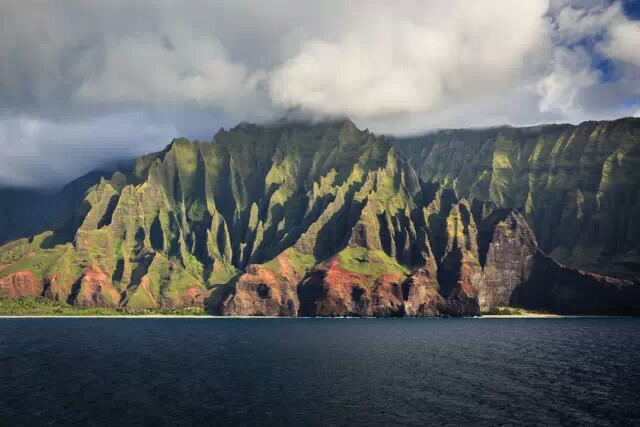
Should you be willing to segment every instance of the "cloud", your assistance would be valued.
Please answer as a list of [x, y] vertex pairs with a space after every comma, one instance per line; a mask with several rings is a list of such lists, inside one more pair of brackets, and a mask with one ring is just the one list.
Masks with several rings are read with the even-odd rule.
[[445, 105], [465, 101], [508, 89], [528, 74], [527, 65], [531, 65], [544, 47], [546, 23], [543, 17], [547, 10], [545, 1], [514, 2], [507, 0], [497, 0], [489, 3], [471, 2], [458, 2], [438, 3], [439, 13], [434, 15], [429, 12], [437, 7], [434, 2], [413, 4], [410, 10], [403, 9], [401, 13], [395, 13], [379, 3], [354, 21], [348, 31], [336, 41], [313, 39], [306, 42], [298, 53], [274, 71], [271, 80], [271, 95], [277, 104], [297, 107], [324, 114], [346, 114], [358, 117], [403, 113], [428, 112]]
[[597, 83], [600, 77], [599, 73], [590, 67], [591, 56], [582, 48], [572, 50], [564, 48], [555, 49], [552, 60], [552, 71], [546, 75], [538, 82], [537, 89], [540, 95], [539, 108], [540, 112], [552, 112], [556, 111], [565, 116], [575, 113], [577, 96], [580, 92], [593, 86]]
[[[188, 13], [178, 4], [157, 4], [153, 2], [69, 2], [58, 5], [10, 1], [0, 7], [6, 20], [0, 28], [0, 96], [3, 102], [0, 107], [11, 112], [35, 111], [37, 115], [73, 117], [91, 112], [98, 114], [140, 109], [166, 111], [194, 107], [216, 107], [243, 112], [251, 105], [254, 113], [261, 70], [249, 68], [251, 63], [232, 59], [229, 53], [237, 44], [223, 45], [216, 32], [206, 27], [216, 22], [205, 22]], [[204, 7], [207, 3], [199, 2], [198, 7]]]
[[153, 106], [181, 108], [188, 104], [202, 107], [223, 106], [228, 109], [241, 108], [247, 105], [248, 99], [254, 99], [258, 84], [262, 77], [260, 71], [251, 72], [245, 65], [231, 61], [218, 40], [191, 40], [184, 38], [131, 37], [116, 41], [106, 47], [105, 64], [101, 69], [84, 80], [74, 93], [73, 101], [83, 104], [96, 105], [110, 105], [116, 108], [142, 108]]
[[603, 46], [604, 53], [613, 58], [626, 62], [640, 68], [640, 55], [638, 46], [640, 43], [640, 23], [621, 20], [611, 27], [609, 43]]
[[0, 120], [0, 150], [2, 157], [0, 171], [0, 183], [12, 186], [30, 186], [39, 185], [47, 187], [61, 185], [70, 179], [78, 177], [104, 164], [108, 161], [127, 160], [146, 153], [158, 150], [158, 141], [165, 141], [165, 144], [178, 134], [174, 126], [154, 122], [148, 117], [137, 114], [114, 114], [95, 119], [73, 122], [57, 123], [52, 121], [25, 117]]
[[369, 0], [306, 2], [287, 0], [215, 2], [196, 0], [182, 2], [71, 0], [49, 3], [8, 0], [0, 2], [0, 159], [0, 183], [34, 183], [68, 180], [114, 156], [124, 157], [163, 147], [175, 135], [208, 139], [221, 125], [230, 126], [242, 120], [260, 121], [278, 118], [292, 108], [314, 117], [349, 115], [360, 125], [377, 132], [407, 134], [443, 127], [486, 126], [506, 123], [516, 125], [610, 118], [637, 113], [640, 103], [640, 57], [637, 53], [640, 23], [625, 16], [621, 3], [604, 0], [487, 0], [482, 2], [431, 0]]

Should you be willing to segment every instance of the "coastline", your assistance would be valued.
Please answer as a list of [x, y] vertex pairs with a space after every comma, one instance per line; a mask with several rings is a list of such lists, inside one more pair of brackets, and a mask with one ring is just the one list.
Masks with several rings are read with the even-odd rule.
[[[47, 318], [100, 319], [120, 319], [124, 318], [129, 319], [201, 319], [316, 319], [339, 320], [368, 319], [397, 319], [393, 317], [384, 318], [384, 317], [301, 317], [269, 316], [226, 316], [204, 315], [175, 315], [165, 314], [116, 315], [26, 315], [0, 315], [0, 319], [19, 319], [23, 318], [30, 319]], [[626, 318], [634, 316], [604, 315], [572, 315], [550, 314], [520, 314], [518, 315], [486, 315], [471, 317], [466, 316], [451, 318], [452, 319], [548, 319], [571, 318]], [[404, 319], [444, 319], [447, 317], [404, 317]]]

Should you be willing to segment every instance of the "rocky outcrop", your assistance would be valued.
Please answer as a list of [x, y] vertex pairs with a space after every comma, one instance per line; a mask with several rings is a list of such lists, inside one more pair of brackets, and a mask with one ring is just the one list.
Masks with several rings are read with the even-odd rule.
[[1, 278], [0, 279], [0, 297], [16, 298], [26, 296], [39, 296], [42, 292], [42, 286], [32, 271], [18, 271]]
[[520, 208], [533, 229], [542, 250], [571, 267], [591, 269], [608, 274], [637, 277], [640, 273], [638, 216], [640, 212], [640, 118], [629, 118], [610, 121], [589, 121], [576, 125], [547, 125], [523, 128], [501, 127], [486, 129], [465, 129], [443, 130], [422, 136], [396, 139], [396, 146], [410, 161], [423, 181], [447, 186], [462, 197], [490, 201], [500, 208]]
[[298, 315], [299, 302], [295, 287], [288, 284], [269, 269], [259, 265], [249, 265], [244, 274], [240, 276], [235, 285], [234, 292], [222, 303], [221, 314], [228, 316], [238, 315], [245, 316], [294, 316]]
[[445, 316], [470, 316], [480, 314], [477, 299], [472, 295], [467, 295], [462, 289], [449, 289], [445, 291], [438, 283], [435, 262], [419, 268], [405, 280], [399, 274], [385, 274], [378, 277], [373, 287], [367, 286], [365, 275], [352, 272], [340, 267], [337, 260], [333, 259], [324, 266], [313, 271], [310, 275], [299, 287], [301, 306], [300, 314], [308, 316], [365, 316], [392, 317], [403, 316], [422, 317]]
[[586, 314], [595, 315], [640, 315], [640, 286], [629, 281], [612, 278], [585, 272], [563, 266], [538, 250], [535, 256], [529, 279], [515, 287], [509, 305], [518, 306], [530, 309], [547, 311], [552, 313], [582, 315]]
[[514, 306], [565, 314], [616, 314], [627, 315], [640, 313], [640, 288], [629, 281], [621, 280], [581, 271], [561, 265], [539, 249], [533, 232], [522, 215], [513, 210], [502, 209], [496, 211], [487, 217], [483, 224], [480, 235], [481, 252], [484, 266], [482, 275], [477, 285], [480, 306], [484, 311], [497, 306]]
[[78, 284], [78, 287], [71, 299], [73, 305], [80, 308], [101, 307], [117, 307], [120, 301], [120, 294], [114, 287], [108, 276], [96, 265], [92, 265], [86, 268]]
[[404, 311], [407, 316], [420, 317], [428, 317], [439, 316], [443, 313], [440, 312], [442, 297], [438, 292], [439, 286], [434, 271], [428, 267], [420, 267], [403, 285], [403, 293], [405, 300], [405, 307]]
[[371, 315], [377, 317], [399, 317], [405, 315], [405, 306], [402, 287], [403, 279], [399, 274], [383, 274], [378, 278], [372, 290], [371, 305]]
[[468, 203], [464, 200], [453, 205], [446, 222], [447, 232], [447, 244], [438, 270], [439, 294], [448, 302], [440, 307], [450, 315], [479, 314], [476, 283], [482, 274], [478, 253], [477, 228]]
[[483, 268], [482, 274], [475, 286], [478, 292], [479, 304], [482, 310], [488, 310], [494, 307], [511, 305], [511, 294], [517, 286], [528, 281], [538, 249], [535, 237], [523, 216], [514, 210], [500, 209], [493, 212], [482, 222], [479, 235], [480, 261]]
[[54, 272], [44, 278], [44, 289], [43, 296], [55, 301], [67, 302], [71, 294], [74, 283], [62, 275]]
[[476, 297], [463, 289], [454, 287], [446, 288], [441, 287], [435, 278], [433, 272], [427, 267], [420, 268], [410, 276], [403, 286], [405, 298], [405, 312], [406, 316], [421, 317], [448, 316], [475, 316], [480, 314], [480, 309]]
[[189, 286], [176, 298], [166, 298], [164, 301], [163, 307], [173, 309], [189, 307], [196, 307], [200, 308], [205, 306], [205, 301], [209, 296], [211, 292], [200, 286]]
[[372, 316], [372, 311], [371, 291], [365, 286], [365, 276], [340, 267], [338, 260], [334, 258], [319, 268], [315, 269], [305, 281], [300, 285], [301, 315], [306, 316]]
[[514, 305], [566, 312], [605, 313], [633, 312], [639, 305], [636, 285], [569, 269], [548, 258], [538, 247], [573, 265], [601, 261], [605, 252], [629, 268], [638, 253], [638, 179], [640, 122], [629, 118], [622, 121], [524, 129], [500, 128], [481, 131], [449, 131], [397, 142], [358, 129], [349, 119], [315, 123], [280, 122], [267, 126], [246, 124], [218, 132], [211, 143], [176, 139], [165, 150], [139, 157], [132, 168], [100, 179], [74, 203], [76, 209], [57, 229], [0, 246], [0, 271], [0, 280], [5, 295], [36, 294], [82, 307], [123, 307], [133, 310], [206, 306], [214, 314], [262, 316], [449, 316], [474, 315], [497, 306]]

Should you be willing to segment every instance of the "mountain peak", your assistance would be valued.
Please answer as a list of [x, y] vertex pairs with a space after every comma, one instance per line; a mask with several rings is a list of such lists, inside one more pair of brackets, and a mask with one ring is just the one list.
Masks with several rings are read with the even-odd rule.
[[[23, 292], [19, 282], [30, 272], [34, 274], [29, 292], [80, 304], [112, 302], [131, 309], [203, 305], [206, 298], [222, 314], [265, 315], [373, 315], [391, 313], [411, 315], [474, 314], [496, 302], [508, 303], [517, 284], [539, 287], [543, 300], [520, 300], [534, 308], [570, 311], [638, 312], [637, 299], [621, 286], [614, 292], [586, 301], [577, 282], [603, 293], [608, 291], [600, 278], [585, 276], [542, 259], [535, 245], [561, 262], [581, 262], [598, 267], [600, 253], [633, 263], [626, 255], [639, 246], [637, 215], [640, 155], [637, 149], [639, 128], [632, 119], [600, 123], [595, 136], [589, 127], [535, 129], [528, 132], [451, 131], [423, 137], [389, 140], [358, 129], [353, 121], [345, 117], [316, 120], [285, 120], [264, 124], [244, 123], [216, 134], [214, 144], [175, 138], [163, 152], [141, 156], [126, 174], [113, 174], [108, 185], [97, 181], [73, 203], [62, 231], [48, 232], [0, 247], [0, 294]], [[103, 272], [116, 290], [103, 293], [84, 277], [90, 265], [89, 276]], [[78, 301], [77, 283], [86, 283], [86, 295]], [[500, 259], [518, 260], [518, 276], [513, 276], [513, 266]], [[373, 307], [373, 301], [387, 301], [389, 310]], [[386, 286], [409, 291], [379, 293]], [[556, 294], [571, 295], [565, 300], [554, 300]], [[564, 287], [557, 292], [546, 284]]]

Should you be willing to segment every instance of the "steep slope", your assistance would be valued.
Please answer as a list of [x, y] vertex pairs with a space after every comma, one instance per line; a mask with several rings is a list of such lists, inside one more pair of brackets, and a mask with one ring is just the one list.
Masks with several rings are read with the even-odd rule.
[[74, 180], [58, 191], [54, 191], [50, 189], [0, 188], [0, 244], [13, 240], [26, 237], [44, 232], [53, 228], [57, 228], [74, 213], [77, 203], [83, 198], [86, 191], [90, 188], [102, 177], [110, 176], [114, 171], [94, 171]]
[[532, 226], [542, 249], [560, 261], [572, 266], [627, 277], [638, 277], [640, 269], [640, 118], [626, 118], [615, 121], [585, 122], [579, 125], [553, 125], [523, 128], [504, 127], [480, 130], [446, 130], [423, 136], [395, 140], [399, 149], [411, 162], [420, 177], [426, 182], [442, 184], [464, 197], [491, 201], [500, 207], [521, 209]]
[[533, 232], [522, 215], [511, 209], [498, 209], [482, 221], [480, 241], [481, 249], [480, 255], [483, 262], [482, 274], [473, 285], [478, 291], [479, 305], [484, 309], [500, 306], [514, 306], [565, 314], [637, 314], [640, 297], [640, 287], [629, 281], [610, 278], [569, 268], [558, 263], [539, 249]]
[[[40, 295], [80, 307], [106, 306], [145, 309], [206, 306], [211, 312], [226, 315], [285, 316], [408, 316], [474, 315], [498, 305], [513, 305], [566, 312], [637, 312], [640, 305], [635, 286], [627, 282], [586, 274], [561, 266], [538, 250], [536, 237], [518, 211], [500, 209], [508, 198], [463, 192], [443, 174], [424, 180], [389, 140], [358, 129], [350, 120], [317, 123], [281, 122], [266, 126], [242, 124], [228, 131], [220, 130], [211, 143], [176, 139], [162, 151], [138, 158], [131, 169], [116, 172], [108, 179], [102, 178], [85, 194], [71, 217], [56, 229], [0, 247], [0, 296]], [[594, 296], [607, 295], [606, 302], [585, 301], [580, 293], [584, 282]], [[515, 175], [504, 179], [505, 186], [497, 194], [507, 194], [510, 181], [519, 182]], [[444, 161], [432, 165], [435, 169], [445, 167]], [[570, 290], [562, 282], [572, 280]]]

